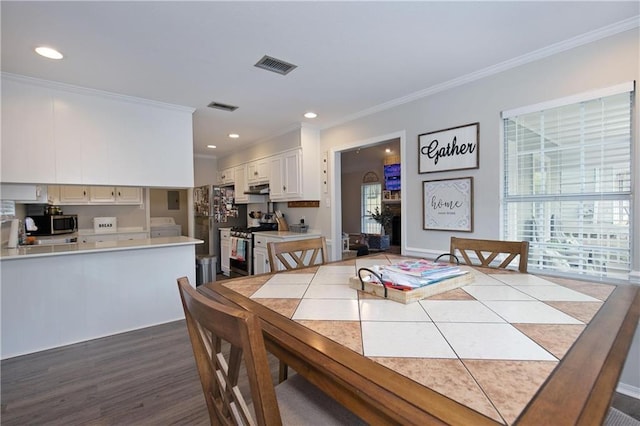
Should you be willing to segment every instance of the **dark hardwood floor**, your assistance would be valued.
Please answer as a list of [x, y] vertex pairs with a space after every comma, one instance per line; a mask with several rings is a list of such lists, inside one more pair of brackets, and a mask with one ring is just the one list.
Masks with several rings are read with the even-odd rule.
[[[210, 422], [195, 366], [186, 327], [183, 320], [122, 334], [5, 360], [1, 364], [1, 422], [2, 426], [19, 425], [204, 425]], [[640, 401], [617, 393], [613, 405], [640, 420]], [[270, 356], [270, 363], [273, 379], [277, 379], [278, 361]], [[239, 387], [247, 389], [245, 378]]]

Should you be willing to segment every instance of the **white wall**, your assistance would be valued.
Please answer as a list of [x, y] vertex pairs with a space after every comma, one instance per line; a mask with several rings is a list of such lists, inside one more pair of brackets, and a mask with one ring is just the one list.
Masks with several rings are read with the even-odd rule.
[[214, 157], [203, 156], [197, 154], [194, 158], [194, 187], [197, 187], [210, 184], [215, 184], [216, 182], [218, 167], [218, 160]]
[[[470, 176], [474, 176], [474, 233], [460, 233], [466, 237], [495, 239], [500, 237], [501, 133], [501, 111], [602, 88], [633, 80], [640, 80], [640, 34], [637, 28], [530, 63], [384, 111], [324, 130], [321, 134], [321, 151], [340, 150], [344, 147], [352, 147], [361, 141], [372, 142], [394, 132], [407, 132], [403, 144], [403, 249], [404, 253], [430, 256], [447, 250], [452, 232], [426, 231], [422, 229], [422, 182], [426, 180]], [[419, 174], [417, 156], [419, 134], [474, 122], [480, 122], [480, 169], [426, 174]], [[636, 331], [634, 347], [630, 354], [621, 380], [623, 388], [640, 398], [640, 378], [638, 374], [640, 329]], [[632, 282], [640, 282], [640, 197], [635, 196], [633, 201], [634, 214]], [[315, 221], [322, 231], [335, 237], [341, 230], [333, 229], [330, 215], [325, 213], [333, 210], [329, 204], [340, 201], [336, 199], [323, 199]], [[640, 187], [640, 149], [637, 149], [640, 133], [637, 113], [640, 103], [636, 95], [634, 123], [634, 187], [637, 192]], [[339, 182], [330, 182], [332, 189], [341, 187]]]

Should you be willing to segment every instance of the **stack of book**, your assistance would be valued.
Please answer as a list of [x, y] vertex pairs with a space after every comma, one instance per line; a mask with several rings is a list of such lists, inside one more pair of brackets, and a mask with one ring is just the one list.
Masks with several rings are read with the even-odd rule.
[[407, 260], [389, 265], [382, 265], [378, 267], [376, 272], [383, 278], [385, 284], [393, 288], [405, 290], [410, 290], [430, 285], [452, 278], [467, 274], [468, 272], [459, 268], [458, 266], [446, 263], [436, 263], [423, 259], [417, 260]]

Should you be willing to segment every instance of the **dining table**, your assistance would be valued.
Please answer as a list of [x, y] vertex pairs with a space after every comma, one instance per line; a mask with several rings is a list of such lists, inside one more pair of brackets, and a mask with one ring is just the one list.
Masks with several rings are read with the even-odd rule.
[[602, 424], [609, 408], [640, 317], [640, 286], [594, 282], [499, 269], [459, 266], [473, 277], [464, 286], [406, 304], [370, 294], [348, 286], [359, 269], [393, 264], [410, 258], [398, 254], [380, 253], [306, 268], [212, 282], [197, 287], [201, 293], [211, 298], [246, 309], [260, 317], [267, 350], [369, 424], [536, 425]]

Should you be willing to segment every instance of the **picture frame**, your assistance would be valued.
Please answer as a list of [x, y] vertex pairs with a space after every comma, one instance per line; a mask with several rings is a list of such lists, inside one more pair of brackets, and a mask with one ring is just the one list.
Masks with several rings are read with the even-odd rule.
[[383, 200], [390, 200], [391, 198], [391, 191], [387, 190], [383, 190], [382, 192], [382, 196]]
[[475, 169], [479, 168], [479, 122], [473, 123], [441, 130], [420, 134], [418, 137], [418, 148], [419, 174], [457, 170]]
[[429, 230], [457, 231], [462, 232], [473, 232], [473, 177], [463, 177], [459, 178], [434, 180], [423, 181], [423, 230]]

